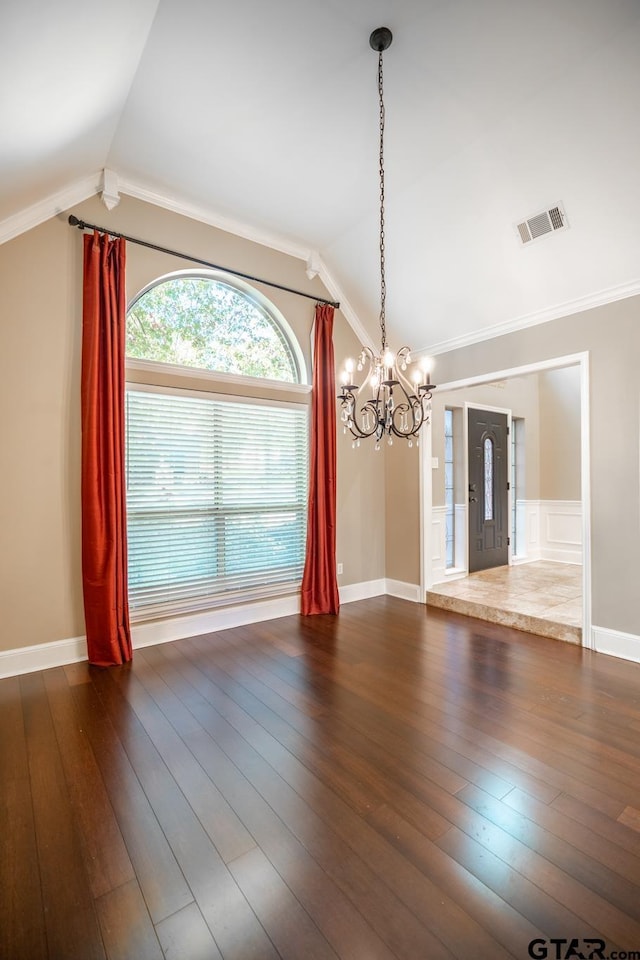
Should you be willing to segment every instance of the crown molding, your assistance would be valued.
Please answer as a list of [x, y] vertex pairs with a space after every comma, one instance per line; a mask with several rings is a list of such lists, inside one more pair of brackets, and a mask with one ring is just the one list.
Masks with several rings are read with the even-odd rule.
[[245, 223], [216, 213], [204, 207], [184, 202], [148, 189], [136, 182], [125, 178], [119, 178], [119, 188], [122, 193], [214, 227], [259, 244], [286, 255], [305, 261], [308, 272], [312, 264], [312, 272], [318, 276], [332, 299], [340, 303], [340, 309], [359, 340], [364, 346], [374, 347], [373, 341], [344, 295], [343, 291], [330, 273], [318, 251], [308, 248], [275, 234], [260, 230]]
[[80, 179], [0, 222], [0, 245], [34, 228], [67, 210], [74, 205], [82, 202], [95, 195], [101, 191], [103, 174], [101, 170], [95, 173]]
[[[118, 192], [151, 204], [262, 245], [281, 253], [304, 261], [318, 267], [317, 274], [333, 299], [340, 302], [343, 315], [362, 344], [373, 348], [373, 342], [337, 283], [327, 269], [318, 252], [277, 235], [262, 231], [243, 222], [229, 218], [203, 207], [185, 202], [149, 189], [137, 182], [127, 178], [120, 178], [115, 171], [108, 171], [112, 178], [117, 178]], [[63, 212], [74, 205], [102, 192], [104, 187], [104, 169], [81, 179], [20, 212], [0, 222], [0, 244], [12, 239]]]
[[[268, 247], [276, 251], [313, 264], [322, 283], [333, 299], [340, 302], [340, 309], [361, 344], [375, 350], [374, 342], [317, 251], [312, 250], [280, 236], [263, 231], [193, 204], [189, 204], [150, 190], [132, 180], [118, 178], [118, 186], [122, 193]], [[441, 341], [413, 351], [414, 355], [427, 354], [433, 356], [472, 345], [524, 329], [640, 294], [640, 278], [539, 311], [496, 324], [471, 333]], [[73, 183], [0, 222], [0, 245], [41, 224], [102, 191], [104, 171], [100, 170]]]
[[318, 268], [318, 275], [333, 300], [340, 303], [340, 310], [363, 347], [367, 346], [375, 352], [376, 347], [372, 338], [361, 322], [358, 316], [341, 289], [330, 273], [321, 257], [317, 258], [316, 264]]
[[568, 316], [640, 294], [640, 279], [612, 287], [533, 313], [487, 327], [469, 334], [456, 337], [431, 345], [413, 353], [436, 355], [462, 348]]
[[149, 189], [137, 182], [120, 176], [118, 181], [120, 192], [132, 197], [197, 221], [270, 248], [288, 256], [307, 261], [313, 253], [309, 248], [276, 234], [265, 231], [241, 221], [220, 214], [206, 207], [184, 201]]

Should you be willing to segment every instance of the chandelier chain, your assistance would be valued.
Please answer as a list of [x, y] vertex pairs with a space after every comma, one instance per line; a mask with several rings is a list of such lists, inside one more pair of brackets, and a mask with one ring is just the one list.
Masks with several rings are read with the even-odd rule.
[[[377, 79], [379, 102], [379, 251], [380, 277], [380, 315], [381, 352], [377, 354], [372, 346], [364, 346], [357, 360], [347, 359], [341, 378], [340, 402], [342, 407], [341, 416], [345, 434], [352, 433], [352, 447], [358, 447], [363, 439], [374, 438], [376, 451], [385, 437], [388, 444], [393, 444], [394, 437], [405, 439], [410, 447], [419, 443], [419, 435], [422, 425], [430, 422], [432, 392], [435, 387], [429, 381], [429, 363], [416, 364], [412, 359], [409, 346], [402, 346], [393, 353], [387, 349], [386, 320], [385, 231], [385, 175], [384, 152], [385, 114], [383, 83], [383, 53], [392, 43], [392, 33], [387, 27], [381, 27], [371, 32], [368, 45], [379, 54]], [[356, 371], [362, 374], [362, 382], [358, 385]]]
[[380, 322], [382, 346], [382, 353], [386, 348], [386, 289], [385, 266], [385, 182], [384, 159], [384, 145], [385, 111], [383, 95], [383, 54], [381, 49], [379, 53], [378, 75], [379, 111], [379, 176], [380, 190], [379, 194], [380, 204], [380, 231], [379, 238], [380, 260], [380, 286], [381, 292], [380, 315]]

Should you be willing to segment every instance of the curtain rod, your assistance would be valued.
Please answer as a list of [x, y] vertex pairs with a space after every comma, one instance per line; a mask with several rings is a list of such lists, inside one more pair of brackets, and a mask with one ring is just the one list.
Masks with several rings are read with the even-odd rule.
[[86, 222], [71, 214], [68, 218], [68, 224], [81, 230], [88, 229], [95, 230], [113, 237], [121, 238], [146, 248], [177, 257], [207, 267], [225, 272], [243, 279], [259, 283], [287, 292], [313, 300], [319, 303], [328, 305], [337, 309], [341, 306], [339, 302], [329, 300], [270, 281], [257, 277], [195, 257], [142, 240], [120, 233], [110, 229]]

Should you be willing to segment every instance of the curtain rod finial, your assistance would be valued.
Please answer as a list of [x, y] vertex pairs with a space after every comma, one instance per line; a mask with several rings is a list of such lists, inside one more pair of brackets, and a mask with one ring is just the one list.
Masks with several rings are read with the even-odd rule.
[[68, 216], [68, 222], [71, 226], [75, 226], [82, 227], [82, 224], [78, 217], [72, 214]]

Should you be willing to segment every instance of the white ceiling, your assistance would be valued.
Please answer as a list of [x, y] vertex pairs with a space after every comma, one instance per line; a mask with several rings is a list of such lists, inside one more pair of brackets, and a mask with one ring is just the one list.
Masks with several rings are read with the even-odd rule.
[[[279, 240], [318, 251], [358, 317], [376, 341], [379, 302], [376, 55], [368, 45], [369, 32], [380, 24], [390, 27], [395, 37], [385, 57], [388, 324], [392, 345], [409, 342], [416, 350], [467, 341], [640, 287], [640, 0], [269, 0], [110, 0], [109, 5], [93, 0], [5, 0], [0, 17], [0, 222], [106, 166], [128, 181], [214, 216], [231, 218]], [[513, 224], [559, 202], [565, 207], [571, 228], [522, 248]]]

